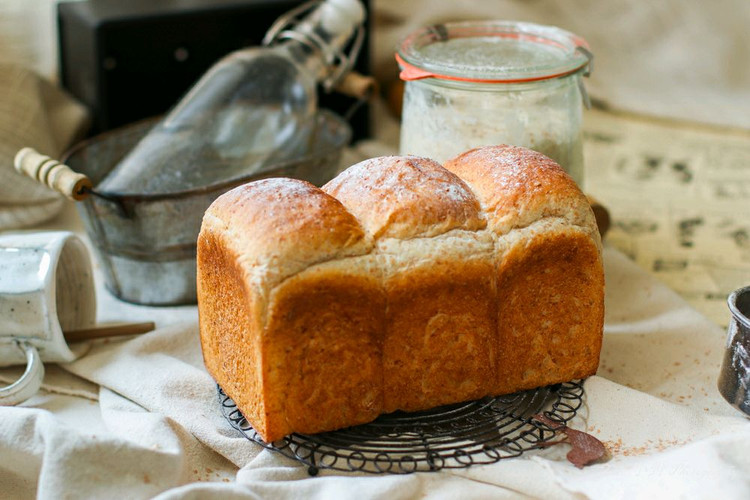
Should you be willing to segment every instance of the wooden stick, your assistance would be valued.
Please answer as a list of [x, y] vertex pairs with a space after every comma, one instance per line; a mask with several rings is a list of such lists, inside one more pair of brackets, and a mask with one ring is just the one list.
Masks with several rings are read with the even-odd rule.
[[155, 322], [145, 322], [143, 323], [130, 323], [108, 324], [103, 324], [90, 329], [74, 330], [64, 332], [64, 336], [68, 342], [77, 342], [94, 339], [109, 337], [134, 335], [146, 333], [155, 329]]

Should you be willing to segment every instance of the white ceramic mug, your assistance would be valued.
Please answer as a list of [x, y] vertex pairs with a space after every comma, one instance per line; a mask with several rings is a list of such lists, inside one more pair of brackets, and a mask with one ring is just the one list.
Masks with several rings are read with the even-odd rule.
[[5, 235], [0, 236], [0, 367], [26, 363], [26, 369], [20, 379], [8, 386], [0, 388], [0, 405], [16, 405], [32, 396], [40, 387], [44, 373], [43, 362], [69, 362], [76, 358], [66, 343], [63, 332], [94, 327], [96, 319], [96, 298], [90, 257], [84, 243], [71, 232], [56, 231]]

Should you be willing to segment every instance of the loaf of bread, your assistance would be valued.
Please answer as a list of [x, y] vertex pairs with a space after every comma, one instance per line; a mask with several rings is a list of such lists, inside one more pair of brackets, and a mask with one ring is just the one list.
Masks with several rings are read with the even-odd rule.
[[301, 180], [267, 179], [246, 184], [219, 197], [206, 212], [198, 241], [198, 291], [201, 341], [206, 367], [264, 440], [271, 442], [293, 432], [314, 433], [365, 423], [394, 410], [413, 411], [586, 377], [596, 372], [601, 347], [604, 309], [604, 283], [600, 238], [588, 200], [561, 167], [541, 154], [520, 147], [500, 146], [472, 149], [441, 166], [432, 160], [411, 156], [374, 158], [354, 165], [320, 189]]

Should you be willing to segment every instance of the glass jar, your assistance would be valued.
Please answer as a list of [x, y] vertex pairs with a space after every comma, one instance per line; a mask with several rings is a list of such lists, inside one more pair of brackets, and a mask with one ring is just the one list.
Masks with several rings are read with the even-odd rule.
[[589, 74], [592, 56], [584, 39], [559, 28], [528, 23], [504, 21], [477, 21], [449, 23], [423, 28], [409, 35], [400, 43], [396, 57], [401, 68], [401, 79], [406, 82], [403, 106], [400, 150], [402, 154], [425, 156], [443, 162], [469, 149], [483, 145], [510, 144], [534, 149], [556, 160], [580, 185], [583, 180], [582, 137], [582, 106], [589, 103], [581, 78]]

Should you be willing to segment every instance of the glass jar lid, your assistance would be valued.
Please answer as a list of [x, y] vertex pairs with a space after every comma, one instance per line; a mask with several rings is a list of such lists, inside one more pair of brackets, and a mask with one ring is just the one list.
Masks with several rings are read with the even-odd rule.
[[556, 78], [582, 71], [588, 74], [593, 57], [585, 40], [572, 33], [556, 27], [512, 21], [470, 21], [466, 22], [453, 22], [426, 27], [410, 34], [401, 41], [396, 57], [402, 70], [400, 76], [404, 81], [428, 78], [487, 83], [514, 83], [529, 82]]

